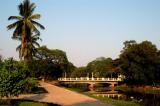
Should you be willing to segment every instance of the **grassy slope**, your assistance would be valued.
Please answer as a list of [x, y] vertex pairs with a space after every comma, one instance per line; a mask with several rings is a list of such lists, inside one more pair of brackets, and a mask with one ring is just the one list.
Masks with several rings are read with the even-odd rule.
[[41, 103], [28, 102], [22, 102], [17, 106], [49, 106], [49, 105]]
[[84, 91], [79, 89], [73, 88], [67, 88], [67, 89], [80, 93], [91, 97], [99, 100], [103, 102], [103, 103], [110, 104], [118, 106], [141, 106], [137, 103], [135, 103], [131, 101], [117, 100], [105, 97], [96, 97], [90, 94], [91, 93], [85, 93], [81, 91]]

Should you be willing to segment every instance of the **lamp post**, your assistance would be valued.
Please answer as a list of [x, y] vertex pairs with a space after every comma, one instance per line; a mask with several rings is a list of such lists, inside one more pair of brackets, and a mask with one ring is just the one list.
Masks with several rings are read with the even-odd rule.
[[92, 73], [92, 81], [93, 79], [93, 71]]
[[89, 78], [89, 73], [87, 73], [87, 78]]
[[66, 71], [65, 73], [65, 81], [66, 79]]

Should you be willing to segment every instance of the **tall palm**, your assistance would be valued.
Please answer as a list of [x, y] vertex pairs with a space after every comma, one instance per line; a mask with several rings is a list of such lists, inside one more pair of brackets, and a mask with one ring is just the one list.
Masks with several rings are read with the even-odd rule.
[[30, 53], [28, 49], [33, 47], [32, 42], [32, 36], [33, 34], [37, 34], [40, 35], [40, 33], [38, 29], [35, 27], [38, 27], [42, 29], [45, 29], [44, 26], [34, 20], [40, 19], [40, 14], [33, 14], [34, 11], [36, 7], [34, 3], [30, 3], [30, 1], [28, 0], [24, 0], [22, 4], [21, 2], [19, 6], [18, 4], [19, 14], [19, 16], [11, 16], [7, 19], [10, 20], [15, 20], [17, 21], [7, 26], [8, 30], [13, 29], [15, 29], [13, 33], [12, 39], [13, 38], [19, 38], [17, 37], [21, 38], [21, 49], [19, 53], [21, 54], [19, 55], [21, 59], [26, 60], [32, 59], [30, 58], [31, 54], [28, 53]]

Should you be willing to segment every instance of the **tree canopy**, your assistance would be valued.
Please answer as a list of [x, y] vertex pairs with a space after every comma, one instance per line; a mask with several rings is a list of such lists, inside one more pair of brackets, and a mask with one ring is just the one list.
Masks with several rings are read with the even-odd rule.
[[135, 43], [129, 42], [128, 44], [123, 50], [120, 56], [120, 62], [121, 60], [120, 66], [123, 72], [123, 73], [126, 77], [126, 81], [131, 84], [153, 84], [157, 81], [160, 71], [159, 72], [160, 63], [160, 59], [159, 52], [155, 45], [148, 41], [144, 41], [140, 43], [133, 42]]
[[100, 57], [96, 59], [89, 63], [88, 63], [87, 67], [87, 71], [91, 74], [92, 72], [94, 75], [94, 77], [105, 77], [109, 76], [109, 78], [112, 72], [113, 72], [112, 69], [111, 65], [113, 60], [110, 58]]
[[49, 49], [45, 46], [42, 46], [38, 48], [37, 49], [38, 52], [35, 55], [34, 60], [35, 58], [34, 63], [30, 63], [30, 67], [34, 68], [33, 70], [37, 71], [41, 77], [42, 76], [45, 77], [47, 79], [57, 79], [58, 77], [62, 77], [65, 72], [66, 72], [66, 73], [71, 71], [74, 66], [73, 64], [68, 61], [66, 54], [64, 51], [56, 49]]

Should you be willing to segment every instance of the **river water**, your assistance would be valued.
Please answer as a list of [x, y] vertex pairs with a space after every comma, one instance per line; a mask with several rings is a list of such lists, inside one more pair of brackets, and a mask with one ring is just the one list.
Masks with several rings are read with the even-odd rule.
[[77, 84], [70, 86], [66, 86], [65, 84], [65, 87], [77, 88], [83, 90], [80, 92], [89, 92], [94, 96], [100, 96], [106, 98], [111, 98], [119, 100], [132, 101], [138, 103], [143, 106], [160, 106], [160, 94], [148, 94], [130, 91], [128, 92], [121, 91], [117, 91], [113, 89], [111, 89], [107, 87], [95, 87], [95, 88], [91, 90], [92, 89], [85, 89], [88, 87], [84, 85], [86, 84], [77, 85], [79, 84], [75, 85]]
[[147, 94], [135, 92], [126, 92], [118, 91], [110, 90], [112, 91], [100, 92], [101, 91], [97, 92], [92, 92], [92, 95], [96, 96], [100, 96], [106, 98], [111, 98], [116, 99], [129, 101], [133, 101], [138, 103], [143, 106], [160, 106], [160, 94]]

